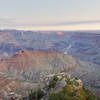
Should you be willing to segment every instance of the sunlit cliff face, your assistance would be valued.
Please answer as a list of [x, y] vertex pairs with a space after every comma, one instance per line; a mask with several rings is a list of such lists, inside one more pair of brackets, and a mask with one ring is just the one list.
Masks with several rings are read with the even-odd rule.
[[56, 32], [57, 35], [63, 35], [63, 32]]

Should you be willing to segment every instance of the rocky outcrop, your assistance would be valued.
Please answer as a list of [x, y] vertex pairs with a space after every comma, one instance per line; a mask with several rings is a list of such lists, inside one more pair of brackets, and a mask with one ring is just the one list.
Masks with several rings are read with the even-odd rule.
[[[94, 95], [91, 91], [84, 88], [83, 89], [83, 84], [81, 80], [77, 78], [74, 78], [70, 77], [70, 75], [66, 73], [60, 73], [56, 74], [51, 74], [45, 77], [42, 81], [39, 86], [40, 86], [42, 87], [38, 87], [38, 89], [30, 92], [26, 100], [34, 100], [32, 99], [41, 100], [68, 100], [66, 99], [73, 100], [96, 100], [95, 96]], [[45, 88], [43, 85], [41, 86], [41, 83], [45, 85]]]

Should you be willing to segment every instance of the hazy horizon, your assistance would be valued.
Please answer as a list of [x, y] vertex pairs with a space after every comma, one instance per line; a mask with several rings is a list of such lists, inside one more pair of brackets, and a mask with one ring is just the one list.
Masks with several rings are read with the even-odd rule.
[[100, 1], [98, 0], [83, 0], [85, 1], [79, 0], [76, 1], [72, 0], [41, 0], [30, 0], [28, 1], [24, 0], [18, 1], [20, 0], [0, 0], [0, 29], [9, 29], [28, 30], [65, 30], [100, 30], [100, 15], [99, 11], [100, 9], [100, 5], [99, 7]]

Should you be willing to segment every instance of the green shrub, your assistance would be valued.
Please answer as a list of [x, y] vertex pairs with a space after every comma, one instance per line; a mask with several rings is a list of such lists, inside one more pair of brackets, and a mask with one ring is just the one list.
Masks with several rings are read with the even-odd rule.
[[80, 78], [75, 77], [75, 80], [78, 80]]
[[100, 98], [99, 96], [97, 100], [100, 100]]
[[53, 93], [50, 95], [48, 100], [67, 100], [62, 92], [58, 92], [60, 93]]
[[34, 93], [32, 89], [30, 93], [29, 92], [28, 100], [39, 100], [44, 96], [44, 92], [40, 89], [39, 89], [36, 91]]
[[86, 95], [83, 89], [77, 89], [72, 85], [66, 85], [63, 89], [63, 91], [66, 96], [67, 97], [71, 97], [71, 99], [77, 99], [82, 100], [86, 100]]
[[48, 87], [50, 88], [48, 89], [53, 88], [55, 87], [58, 80], [58, 77], [55, 75], [51, 81], [50, 80]]
[[88, 89], [83, 88], [85, 89], [84, 90], [86, 94], [86, 100], [96, 100], [96, 98], [94, 94]]
[[58, 78], [56, 74], [53, 78], [54, 81], [58, 81]]
[[86, 97], [86, 95], [83, 89], [77, 89], [72, 85], [66, 85], [63, 89], [63, 90], [57, 93], [53, 93], [50, 95], [48, 100], [87, 100]]
[[32, 89], [30, 93], [29, 92], [28, 100], [33, 100], [34, 97], [34, 100], [36, 100], [36, 92], [32, 92], [34, 91]]
[[37, 100], [39, 100], [44, 96], [44, 92], [40, 89], [38, 89], [37, 92]]
[[48, 87], [50, 88], [48, 89], [53, 88], [56, 86], [56, 81], [52, 80], [51, 82], [50, 80]]
[[74, 82], [69, 79], [66, 80], [67, 84], [72, 85], [73, 83]]

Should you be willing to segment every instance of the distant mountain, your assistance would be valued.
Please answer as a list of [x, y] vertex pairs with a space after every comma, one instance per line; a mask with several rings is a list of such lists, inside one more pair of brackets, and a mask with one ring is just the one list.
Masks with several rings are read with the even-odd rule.
[[82, 32], [84, 33], [77, 33], [71, 37], [71, 41], [73, 41], [71, 45], [71, 48], [69, 50], [69, 54], [73, 55], [74, 57], [79, 59], [82, 60], [87, 61], [100, 65], [100, 60], [99, 62], [100, 56], [100, 34], [92, 33], [86, 33]]
[[60, 32], [50, 31], [52, 32], [46, 31], [48, 32], [44, 31], [26, 31], [8, 30], [1, 30], [0, 33], [0, 58], [3, 58], [3, 55], [8, 54], [10, 56], [11, 56], [17, 52], [23, 49], [30, 50], [36, 50], [47, 51], [51, 49], [52, 49], [59, 52], [67, 53], [80, 60], [85, 61], [91, 62], [96, 64], [100, 65], [100, 59], [99, 61], [100, 55], [100, 31], [66, 31]]

